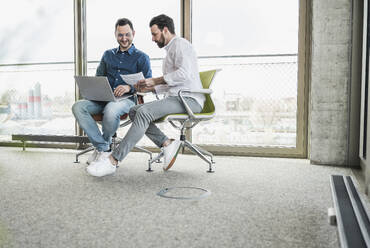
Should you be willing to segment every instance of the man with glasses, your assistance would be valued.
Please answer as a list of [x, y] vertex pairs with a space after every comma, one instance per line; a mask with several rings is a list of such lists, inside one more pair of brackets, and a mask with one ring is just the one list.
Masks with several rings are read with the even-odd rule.
[[[152, 78], [152, 73], [150, 63], [149, 56], [136, 48], [132, 42], [135, 35], [135, 32], [131, 21], [125, 18], [117, 19], [115, 26], [115, 34], [119, 47], [105, 51], [96, 71], [96, 76], [106, 76], [109, 82], [115, 96], [121, 96], [126, 93], [133, 93], [137, 90], [124, 82], [120, 75], [123, 74], [130, 74], [142, 72], [145, 78]], [[72, 111], [80, 127], [84, 130], [93, 146], [95, 147], [94, 151], [87, 161], [87, 165], [100, 159], [100, 157], [109, 155], [112, 137], [118, 128], [120, 123], [120, 116], [127, 113], [135, 105], [134, 98], [130, 97], [117, 102], [107, 102], [84, 100], [77, 101], [72, 107]], [[99, 129], [96, 122], [92, 117], [93, 114], [98, 114], [103, 112], [102, 129], [102, 133]]]
[[[104, 157], [86, 168], [89, 174], [99, 177], [112, 174], [116, 171], [118, 161], [122, 161], [140, 139], [146, 134], [157, 146], [162, 148], [164, 153], [164, 171], [170, 169], [174, 162], [180, 146], [180, 141], [170, 139], [160, 131], [153, 122], [169, 114], [187, 113], [178, 95], [179, 90], [185, 89], [195, 91], [203, 88], [200, 80], [196, 53], [190, 42], [175, 35], [173, 19], [165, 15], [160, 15], [153, 18], [150, 22], [150, 26], [152, 37], [152, 41], [156, 42], [159, 48], [164, 48], [167, 54], [163, 62], [163, 76], [156, 78], [149, 78], [140, 81], [136, 84], [137, 90], [143, 92], [158, 91], [160, 90], [165, 92], [166, 97], [160, 100], [134, 106], [130, 111], [129, 116], [132, 121], [132, 125], [119, 145], [109, 156]], [[205, 98], [203, 94], [197, 93], [187, 93], [184, 98], [191, 110], [195, 113], [199, 113], [202, 109]]]

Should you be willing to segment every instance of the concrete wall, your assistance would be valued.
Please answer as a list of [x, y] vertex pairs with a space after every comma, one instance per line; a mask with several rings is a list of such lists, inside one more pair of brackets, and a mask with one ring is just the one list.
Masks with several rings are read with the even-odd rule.
[[[359, 166], [358, 153], [358, 128], [356, 122], [351, 121], [353, 108], [351, 98], [356, 97], [357, 93], [352, 92], [352, 83], [357, 84], [359, 79], [352, 80], [352, 63], [353, 28], [352, 23], [353, 19], [352, 10], [353, 12], [352, 0], [312, 0], [311, 66], [310, 97], [310, 157], [311, 163], [318, 164], [327, 164], [347, 166]], [[352, 143], [357, 141], [357, 145]]]

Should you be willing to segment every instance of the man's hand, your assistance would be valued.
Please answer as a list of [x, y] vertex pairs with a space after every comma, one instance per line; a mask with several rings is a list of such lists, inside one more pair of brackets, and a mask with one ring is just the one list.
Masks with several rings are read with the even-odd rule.
[[120, 85], [114, 89], [114, 92], [113, 92], [116, 97], [122, 96], [123, 95], [131, 90], [131, 87], [128, 85]]
[[140, 80], [136, 83], [134, 87], [136, 88], [138, 92], [143, 92], [143, 93], [147, 92], [151, 92], [154, 91], [154, 87], [156, 84], [153, 78], [147, 78], [149, 79], [144, 79]]

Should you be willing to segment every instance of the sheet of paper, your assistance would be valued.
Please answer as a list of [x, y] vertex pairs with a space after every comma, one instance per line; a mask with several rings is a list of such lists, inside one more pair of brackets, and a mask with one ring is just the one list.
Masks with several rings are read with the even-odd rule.
[[145, 79], [142, 72], [137, 73], [124, 75], [120, 75], [125, 82], [130, 85], [134, 85], [135, 84], [140, 80]]

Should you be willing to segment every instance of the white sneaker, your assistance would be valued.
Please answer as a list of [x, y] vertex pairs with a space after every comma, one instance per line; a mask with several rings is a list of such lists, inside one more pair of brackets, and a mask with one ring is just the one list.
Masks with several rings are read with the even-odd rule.
[[101, 159], [109, 157], [109, 155], [113, 152], [99, 152], [94, 161], [92, 161], [88, 167], [93, 167], [98, 163], [94, 163], [96, 162], [101, 160]]
[[180, 149], [181, 141], [179, 140], [172, 140], [172, 141], [169, 146], [163, 147], [164, 159], [164, 161], [163, 170], [166, 171], [170, 169], [174, 163]]
[[107, 157], [113, 152], [101, 152], [103, 151], [99, 152], [96, 148], [93, 153], [93, 155], [92, 153], [86, 162], [89, 165], [93, 162], [100, 160], [103, 157]]
[[86, 169], [89, 174], [96, 177], [100, 177], [108, 175], [115, 173], [117, 166], [112, 164], [111, 159], [110, 161], [109, 156], [101, 156], [99, 160], [92, 162]]
[[95, 148], [93, 152], [88, 158], [86, 162], [86, 164], [90, 165], [90, 164], [96, 160], [97, 160], [100, 155], [100, 152]]

